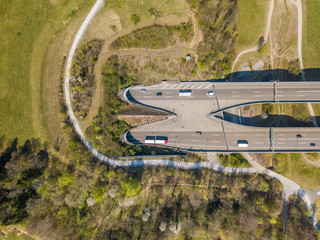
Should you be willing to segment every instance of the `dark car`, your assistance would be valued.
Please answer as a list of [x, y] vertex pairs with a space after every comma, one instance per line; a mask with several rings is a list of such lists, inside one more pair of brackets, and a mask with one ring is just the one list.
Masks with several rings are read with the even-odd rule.
[[196, 134], [197, 135], [201, 135], [203, 133], [201, 131], [197, 131]]
[[158, 92], [157, 91], [156, 96], [162, 96], [162, 92]]
[[311, 148], [312, 147], [315, 147], [317, 145], [314, 143], [310, 143]]
[[301, 134], [297, 134], [296, 137], [298, 138], [302, 138], [302, 135]]

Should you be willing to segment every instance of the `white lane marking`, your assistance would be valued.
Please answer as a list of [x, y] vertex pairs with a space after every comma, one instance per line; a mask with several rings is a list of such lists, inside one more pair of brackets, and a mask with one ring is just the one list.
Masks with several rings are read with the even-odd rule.
[[315, 93], [319, 92], [320, 94], [320, 91], [304, 91], [300, 90], [302, 91], [297, 91], [295, 92], [308, 93]]
[[219, 143], [218, 142], [220, 143], [222, 141], [212, 141], [213, 143], [215, 142]]
[[167, 85], [165, 86], [161, 89], [165, 89], [169, 87], [170, 86], [172, 85]]
[[256, 136], [265, 136], [265, 134], [256, 134]]
[[206, 87], [204, 88], [206, 89], [213, 88], [212, 84], [210, 84]]
[[144, 96], [144, 98], [151, 98], [153, 96]]
[[285, 134], [276, 134], [279, 136], [285, 136]]
[[239, 91], [232, 91], [232, 93], [239, 93]]
[[[177, 85], [175, 84], [171, 84], [173, 85], [167, 88], [168, 89], [172, 89], [177, 88]], [[179, 87], [178, 86], [178, 88], [179, 88]]]
[[288, 140], [295, 140], [297, 138], [288, 138]]
[[256, 142], [256, 144], [264, 144], [264, 142]]
[[199, 142], [201, 140], [190, 140], [190, 142]]
[[278, 95], [277, 93], [277, 97], [283, 97], [283, 95]]
[[253, 97], [261, 97], [261, 95], [253, 95]]
[[281, 141], [285, 140], [285, 138], [280, 138], [277, 140]]
[[195, 88], [197, 85], [195, 85], [197, 84], [193, 85], [189, 88], [191, 89]]
[[232, 95], [232, 97], [237, 98], [235, 97], [239, 97], [239, 95]]
[[302, 142], [298, 142], [298, 144], [306, 145], [308, 143]]
[[221, 136], [221, 134], [212, 134], [212, 136]]
[[174, 96], [165, 96], [165, 98], [172, 98]]
[[253, 91], [253, 93], [261, 93], [261, 91]]
[[195, 89], [202, 89], [203, 87], [203, 85], [207, 86], [205, 85], [207, 84], [199, 84], [197, 88]]
[[242, 134], [235, 134], [235, 136], [242, 136]]
[[166, 94], [172, 94], [172, 92], [163, 92]]
[[276, 144], [283, 145], [286, 143], [280, 142]]
[[278, 92], [282, 92], [284, 91], [278, 90], [276, 91]]
[[179, 134], [177, 134], [168, 134], [171, 136], [175, 136]]
[[296, 95], [299, 97], [305, 97], [307, 95]]

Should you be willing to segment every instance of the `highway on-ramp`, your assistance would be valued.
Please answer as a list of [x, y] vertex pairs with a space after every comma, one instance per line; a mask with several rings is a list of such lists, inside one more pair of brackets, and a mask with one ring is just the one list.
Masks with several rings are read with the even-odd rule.
[[[216, 117], [212, 117], [212, 113], [241, 104], [269, 102], [320, 102], [320, 82], [278, 82], [221, 83], [209, 82], [196, 82], [166, 83], [150, 86], [135, 86], [126, 91], [126, 97], [129, 101], [139, 104], [172, 112], [173, 116], [163, 121], [132, 128], [127, 135], [127, 140], [133, 144], [144, 144], [146, 137], [165, 137], [167, 141], [166, 146], [191, 150], [206, 151], [237, 152], [320, 152], [320, 128], [274, 128], [250, 127], [228, 122]], [[244, 141], [248, 142], [248, 147], [239, 146], [238, 141]], [[182, 96], [179, 92], [190, 91], [190, 95]]]

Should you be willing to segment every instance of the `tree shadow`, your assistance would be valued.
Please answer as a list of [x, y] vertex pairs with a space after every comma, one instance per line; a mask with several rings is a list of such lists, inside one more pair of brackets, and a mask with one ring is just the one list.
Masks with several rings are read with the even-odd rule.
[[[289, 72], [288, 70], [284, 69], [270, 69], [270, 70], [248, 71], [243, 71], [235, 72], [230, 74], [224, 79], [219, 79], [215, 81], [223, 82], [225, 81], [232, 82], [269, 82], [277, 80], [278, 81], [282, 82], [286, 82], [303, 81], [301, 72], [299, 75], [295, 75]], [[311, 68], [307, 69], [304, 69], [304, 72], [306, 81], [320, 81], [320, 68]]]
[[[224, 120], [228, 121], [233, 123], [240, 124], [247, 126], [262, 127], [314, 127], [311, 117], [309, 121], [302, 121], [291, 116], [285, 115], [266, 114], [258, 115], [251, 117], [239, 117], [239, 115], [227, 112], [223, 112], [224, 116]], [[316, 117], [320, 120], [319, 116]]]

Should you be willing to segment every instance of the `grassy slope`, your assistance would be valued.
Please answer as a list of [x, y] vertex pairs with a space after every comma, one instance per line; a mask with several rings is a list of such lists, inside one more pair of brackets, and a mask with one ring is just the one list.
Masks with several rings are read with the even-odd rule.
[[[302, 154], [293, 153], [295, 154], [282, 153], [284, 154], [276, 154], [275, 156], [278, 162], [275, 170], [280, 173], [299, 184], [303, 187], [308, 189], [312, 189], [316, 188], [320, 186], [320, 173], [319, 168], [312, 166], [302, 160]], [[302, 167], [305, 166], [305, 168]]]
[[320, 104], [312, 104], [313, 109], [317, 120], [319, 127], [320, 125]]
[[119, 15], [122, 27], [122, 28], [133, 27], [134, 23], [131, 20], [131, 15], [134, 14], [138, 15], [141, 19], [141, 22], [148, 21], [152, 20], [149, 11], [150, 8], [154, 8], [159, 11], [164, 15], [161, 16], [171, 15], [169, 14], [179, 15], [184, 16], [189, 8], [187, 4], [184, 0], [161, 0], [163, 1], [153, 0], [144, 1], [136, 0], [121, 0], [123, 1], [115, 0], [108, 0], [107, 3], [107, 7], [114, 10]]
[[264, 34], [265, 27], [269, 5], [269, 1], [263, 0], [239, 0], [238, 29], [239, 33], [237, 45], [238, 52], [244, 49], [252, 46], [257, 45], [259, 37], [263, 36]]
[[3, 2], [0, 8], [0, 18], [1, 22], [0, 29], [0, 59], [1, 63], [0, 72], [0, 87], [2, 90], [0, 94], [0, 104], [1, 108], [0, 125], [0, 132], [12, 137], [17, 137], [22, 140], [32, 137], [38, 137], [47, 138], [47, 130], [44, 123], [41, 103], [40, 99], [41, 87], [41, 76], [44, 66], [44, 60], [49, 44], [54, 41], [55, 34], [62, 30], [67, 22], [81, 11], [88, 10], [94, 1], [76, 0], [53, 1], [57, 4], [51, 4], [50, 1], [34, 0], [12, 0]]
[[320, 30], [319, 26], [320, 12], [320, 1], [316, 0], [308, 0], [306, 1], [302, 1], [303, 5], [304, 14], [303, 37], [303, 43], [302, 48], [303, 54], [304, 68], [320, 68], [320, 54], [319, 56], [320, 48], [319, 40], [320, 38]]

